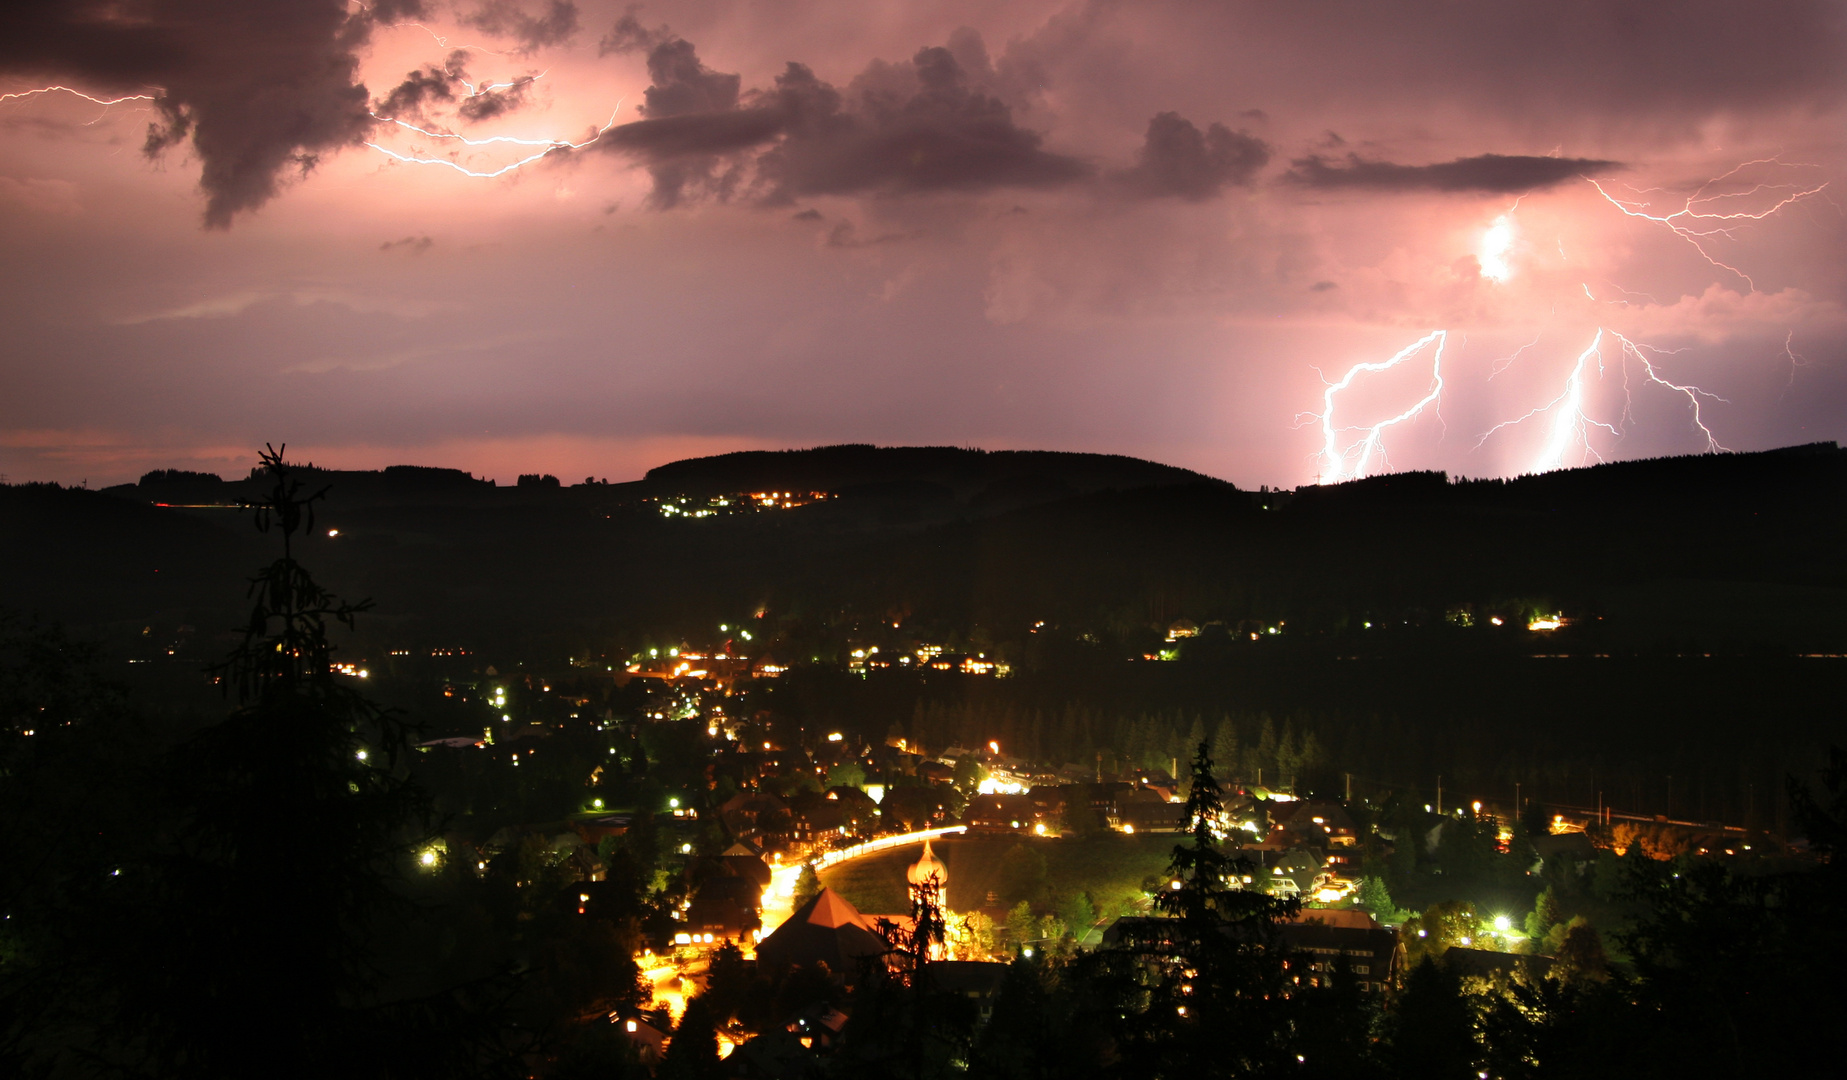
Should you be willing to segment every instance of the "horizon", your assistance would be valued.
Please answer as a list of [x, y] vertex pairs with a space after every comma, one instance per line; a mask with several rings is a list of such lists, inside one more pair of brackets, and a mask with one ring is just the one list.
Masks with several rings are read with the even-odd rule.
[[[587, 482], [614, 485], [644, 482], [648, 472], [670, 465], [746, 453], [798, 453], [850, 447], [865, 447], [878, 450], [940, 449], [982, 453], [1027, 452], [1071, 453], [1123, 457], [1149, 464], [1180, 468], [1171, 463], [1104, 452], [1048, 450], [1035, 447], [928, 446], [839, 443], [821, 445], [782, 447], [750, 447], [658, 462], [644, 468], [640, 474], [627, 478], [590, 473], [582, 480], [544, 468], [519, 468], [511, 472], [492, 475], [454, 465], [404, 461], [367, 465], [330, 465], [304, 455], [292, 465], [332, 472], [381, 472], [394, 468], [437, 469], [467, 473], [472, 479], [489, 481], [498, 487], [515, 487], [521, 475], [555, 476], [563, 487], [584, 486]], [[1602, 466], [1704, 457], [1714, 453], [1733, 456], [1774, 453], [1811, 447], [1838, 447], [1837, 440], [1824, 439], [1746, 450], [1711, 451], [1693, 454], [1668, 454], [1580, 464], [1549, 471], [1574, 471]], [[121, 479], [85, 477], [75, 484], [62, 481], [0, 476], [0, 484], [57, 483], [67, 487], [102, 488], [137, 485], [147, 474], [180, 467], [161, 465]], [[1350, 483], [1356, 480], [1416, 473], [1441, 473], [1452, 483], [1492, 479], [1515, 480], [1537, 476], [1543, 472], [1525, 472], [1499, 477], [1471, 476], [1442, 469], [1394, 469], [1328, 483]], [[1293, 485], [1271, 484], [1246, 485], [1201, 472], [1201, 477], [1226, 483], [1241, 491], [1284, 491], [1324, 485], [1314, 482]], [[262, 470], [255, 457], [249, 469], [231, 468], [229, 472], [192, 468], [180, 470], [210, 474], [228, 483], [243, 480], [248, 472]]]

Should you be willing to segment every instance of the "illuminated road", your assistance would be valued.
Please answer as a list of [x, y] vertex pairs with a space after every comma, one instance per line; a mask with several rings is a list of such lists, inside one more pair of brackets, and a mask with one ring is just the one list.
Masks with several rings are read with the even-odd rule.
[[[950, 826], [879, 838], [849, 847], [828, 852], [813, 861], [817, 871], [866, 855], [965, 832], [967, 826]], [[763, 897], [762, 920], [765, 936], [779, 926], [792, 914], [794, 891], [803, 863], [791, 863], [772, 867], [772, 882]]]

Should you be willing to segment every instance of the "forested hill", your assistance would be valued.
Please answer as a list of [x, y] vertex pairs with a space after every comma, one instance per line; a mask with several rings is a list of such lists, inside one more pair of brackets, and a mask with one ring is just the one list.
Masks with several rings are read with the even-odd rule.
[[978, 506], [1032, 502], [1107, 489], [1128, 489], [1217, 482], [1199, 473], [1124, 456], [1040, 451], [990, 451], [943, 447], [879, 447], [851, 444], [793, 451], [750, 451], [678, 461], [649, 470], [643, 483], [651, 493], [703, 495], [758, 491], [821, 491], [848, 494], [870, 490], [934, 489]]
[[[1247, 491], [1169, 466], [1099, 455], [860, 447], [729, 455], [672, 463], [631, 484], [531, 482], [504, 488], [453, 470], [400, 467], [363, 473], [304, 470], [306, 480], [331, 487], [304, 559], [342, 593], [377, 599], [371, 632], [407, 648], [462, 643], [544, 653], [618, 652], [639, 639], [766, 611], [812, 655], [830, 654], [861, 628], [896, 617], [923, 633], [1022, 645], [1032, 624], [1047, 621], [1136, 657], [1175, 620], [1187, 619], [1222, 637], [1277, 625], [1280, 640], [1336, 651], [1424, 634], [1429, 640], [1499, 617], [1505, 626], [1555, 612], [1572, 623], [1556, 640], [1600, 649], [1847, 651], [1840, 612], [1847, 609], [1847, 455], [1831, 443], [1775, 451], [1619, 463], [1504, 481], [1453, 480], [1440, 474], [1400, 474], [1288, 493]], [[0, 604], [91, 627], [228, 626], [258, 549], [248, 518], [232, 508], [250, 483], [168, 472], [101, 493], [32, 484], [0, 488]], [[830, 497], [768, 509], [731, 495], [764, 490]]]

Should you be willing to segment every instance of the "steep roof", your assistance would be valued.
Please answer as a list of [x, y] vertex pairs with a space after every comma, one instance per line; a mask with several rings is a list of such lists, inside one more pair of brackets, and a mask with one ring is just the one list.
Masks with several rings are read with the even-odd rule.
[[890, 950], [883, 939], [866, 928], [864, 916], [851, 904], [832, 890], [824, 888], [819, 894], [794, 912], [781, 926], [758, 944], [756, 952], [760, 962], [773, 966], [813, 965], [824, 962], [830, 970], [850, 983], [854, 981], [861, 958], [881, 956]]
[[823, 888], [821, 892], [800, 910], [791, 916], [790, 922], [801, 920], [813, 925], [831, 928], [837, 928], [850, 925], [863, 927], [863, 916], [855, 907], [831, 889]]

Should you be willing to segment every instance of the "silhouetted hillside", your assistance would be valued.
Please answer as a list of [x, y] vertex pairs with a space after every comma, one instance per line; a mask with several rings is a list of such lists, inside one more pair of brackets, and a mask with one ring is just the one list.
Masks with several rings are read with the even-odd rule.
[[[830, 652], [860, 628], [890, 620], [1026, 648], [1028, 626], [1047, 620], [1118, 643], [1111, 650], [1137, 656], [1175, 619], [1187, 618], [1222, 636], [1278, 625], [1289, 646], [1340, 651], [1420, 634], [1429, 639], [1493, 618], [1521, 626], [1535, 613], [1563, 613], [1572, 625], [1547, 640], [1606, 649], [1833, 651], [1847, 649], [1839, 613], [1847, 603], [1847, 453], [1824, 444], [1776, 451], [1620, 463], [1510, 480], [1452, 482], [1439, 473], [1402, 474], [1260, 496], [1166, 465], [1095, 455], [862, 447], [726, 455], [665, 465], [637, 484], [500, 487], [453, 470], [396, 467], [372, 472], [303, 471], [332, 490], [304, 555], [345, 593], [378, 599], [377, 636], [411, 644], [472, 642], [538, 652], [618, 651], [643, 636], [714, 624], [760, 608], [776, 612], [814, 655]], [[80, 625], [219, 607], [239, 591], [251, 523], [232, 508], [248, 482], [165, 475], [100, 493], [36, 486], [0, 488], [7, 597]], [[826, 491], [835, 498], [767, 511], [720, 496], [756, 490]]]
[[1122, 456], [1038, 451], [990, 451], [944, 447], [879, 447], [850, 444], [794, 451], [750, 451], [679, 461], [649, 470], [643, 482], [649, 493], [705, 495], [744, 491], [824, 491], [845, 493], [860, 489], [923, 484], [940, 486], [964, 502], [1020, 504], [1103, 490], [1217, 482], [1192, 471]]

